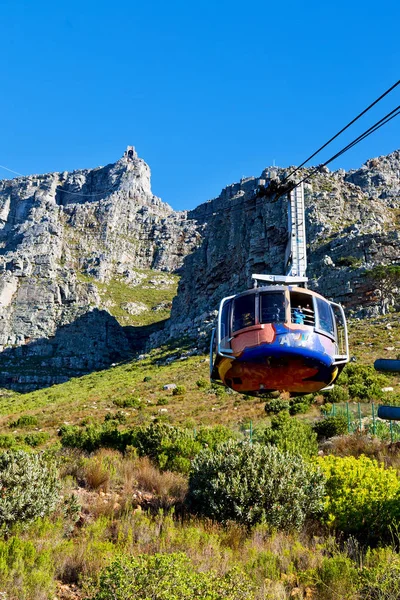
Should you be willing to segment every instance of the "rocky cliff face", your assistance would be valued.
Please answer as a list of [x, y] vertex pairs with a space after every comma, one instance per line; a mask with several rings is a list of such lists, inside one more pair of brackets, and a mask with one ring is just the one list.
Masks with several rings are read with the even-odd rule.
[[[194, 223], [188, 220], [185, 212], [177, 213], [151, 193], [149, 166], [134, 153], [131, 161], [125, 156], [114, 164], [95, 169], [26, 177], [0, 182], [0, 352], [0, 386], [11, 384], [26, 388], [46, 380], [56, 383], [68, 376], [109, 365], [112, 361], [127, 357], [136, 346], [134, 331], [120, 326], [133, 324], [131, 316], [157, 307], [152, 304], [149, 290], [147, 302], [130, 302], [139, 286], [155, 290], [154, 299], [170, 294], [175, 280], [169, 275], [179, 268], [185, 255], [193, 250], [200, 240]], [[151, 269], [165, 272], [154, 278]], [[112, 316], [115, 307], [119, 322]]]
[[[389, 155], [370, 160], [359, 169], [348, 173], [342, 170], [331, 172], [326, 168], [305, 185], [306, 227], [309, 266], [308, 273], [311, 288], [344, 304], [347, 309], [360, 316], [379, 311], [379, 299], [375, 291], [376, 282], [365, 276], [365, 272], [379, 264], [400, 264], [400, 151]], [[177, 296], [174, 300], [170, 325], [171, 335], [201, 333], [201, 324], [208, 321], [208, 329], [212, 324], [212, 314], [222, 297], [251, 287], [251, 273], [284, 274], [284, 252], [287, 240], [287, 202], [283, 199], [272, 205], [265, 198], [255, 199], [259, 178], [248, 178], [223, 190], [220, 196], [190, 212], [188, 216], [202, 224], [202, 244], [185, 259]], [[272, 175], [281, 179], [290, 171], [276, 168]], [[300, 180], [312, 170], [303, 168], [298, 174]], [[272, 173], [270, 168], [261, 174], [261, 180]]]
[[[282, 274], [287, 235], [287, 204], [283, 199], [274, 204], [254, 196], [259, 184], [259, 178], [247, 178], [226, 187], [218, 197], [189, 212], [176, 212], [151, 193], [149, 167], [134, 153], [131, 161], [125, 156], [114, 164], [95, 169], [20, 178], [0, 182], [0, 387], [9, 386], [24, 390], [61, 381], [68, 377], [104, 367], [128, 357], [148, 343], [151, 323], [168, 316], [179, 270], [181, 277], [170, 320], [163, 334], [154, 334], [151, 343], [156, 344], [170, 336], [190, 334], [206, 339], [221, 297], [250, 287], [252, 272]], [[306, 184], [306, 225], [309, 254], [310, 287], [341, 302], [360, 316], [378, 310], [379, 299], [374, 290], [376, 286], [364, 273], [374, 265], [400, 263], [400, 151], [372, 160], [354, 171], [321, 172]], [[269, 169], [260, 174], [261, 180], [270, 174], [281, 179], [289, 172], [284, 169]], [[305, 177], [311, 170], [302, 169], [298, 177]]]

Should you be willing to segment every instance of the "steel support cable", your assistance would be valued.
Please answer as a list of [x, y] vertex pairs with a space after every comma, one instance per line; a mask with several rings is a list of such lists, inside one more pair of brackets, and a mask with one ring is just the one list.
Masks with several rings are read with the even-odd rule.
[[400, 80], [399, 80], [378, 98], [358, 115], [336, 134], [331, 138], [322, 146], [315, 152], [311, 155], [302, 163], [288, 175], [284, 179], [282, 182], [283, 183], [293, 175], [308, 162], [318, 154], [322, 150], [338, 137], [379, 102], [399, 85], [400, 85]]
[[[356, 138], [345, 147], [329, 159], [324, 163], [315, 168], [301, 180], [295, 184], [290, 188], [277, 196], [269, 203], [274, 203], [280, 199], [284, 195], [288, 194], [298, 186], [319, 173], [322, 167], [326, 166], [376, 131], [381, 127], [400, 114], [400, 105]], [[256, 202], [258, 198], [256, 196], [248, 199], [242, 204], [233, 208], [225, 208], [213, 210], [210, 215], [211, 216], [227, 211], [234, 212], [238, 210], [249, 209], [250, 207], [243, 206], [252, 202]]]
[[[318, 173], [322, 167], [326, 166], [356, 145], [400, 114], [400, 105], [399, 105], [389, 113], [364, 132], [361, 134], [346, 146], [322, 164], [317, 167], [310, 173], [288, 190], [283, 193], [289, 193], [299, 185]], [[276, 202], [283, 194], [279, 194], [272, 202]]]
[[[322, 164], [315, 168], [301, 180], [295, 184], [290, 188], [277, 196], [270, 202], [273, 203], [280, 199], [283, 195], [288, 194], [299, 185], [319, 173], [321, 168], [327, 165], [339, 157], [366, 138], [394, 118], [400, 114], [400, 105], [382, 118], [334, 155]], [[234, 212], [238, 210], [248, 209], [251, 207], [247, 207], [242, 204], [234, 208], [223, 208], [212, 211], [211, 216], [227, 211]], [[244, 204], [249, 204], [252, 202], [256, 202], [257, 196], [246, 200]], [[285, 181], [285, 178], [280, 185]]]
[[[270, 203], [274, 203], [280, 199], [284, 195], [288, 194], [299, 185], [319, 173], [321, 168], [327, 165], [339, 157], [387, 123], [400, 114], [400, 105], [394, 109], [361, 134], [346, 146], [322, 164], [315, 168], [301, 180], [288, 189], [276, 196]], [[232, 212], [243, 209], [243, 204], [234, 208], [225, 208], [212, 211], [211, 216], [227, 211]], [[257, 200], [258, 196], [245, 200], [245, 204], [249, 204]], [[286, 176], [279, 185], [285, 184], [289, 176]], [[385, 94], [385, 95], [400, 83], [400, 80], [389, 90]], [[299, 166], [296, 171], [301, 168]]]
[[323, 166], [324, 166], [340, 156], [357, 144], [376, 131], [381, 127], [400, 114], [400, 104], [393, 112], [394, 114], [388, 113], [392, 115], [390, 117], [388, 114], [387, 118], [382, 119], [382, 122], [379, 122], [372, 127], [357, 138], [347, 146], [326, 162]]

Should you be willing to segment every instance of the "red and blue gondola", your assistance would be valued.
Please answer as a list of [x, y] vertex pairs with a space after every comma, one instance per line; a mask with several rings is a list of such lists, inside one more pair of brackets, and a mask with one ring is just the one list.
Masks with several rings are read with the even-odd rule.
[[300, 394], [319, 391], [333, 383], [349, 358], [346, 321], [342, 307], [315, 292], [291, 285], [279, 286], [274, 285], [257, 288], [223, 299], [220, 305], [217, 327], [214, 331], [211, 343], [210, 372], [212, 380], [223, 384], [238, 392], [257, 395], [275, 390], [286, 391]]

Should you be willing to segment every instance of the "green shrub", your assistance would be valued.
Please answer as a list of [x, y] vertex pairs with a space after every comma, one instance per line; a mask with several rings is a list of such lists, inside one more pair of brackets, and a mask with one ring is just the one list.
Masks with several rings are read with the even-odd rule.
[[222, 397], [226, 395], [226, 394], [230, 394], [234, 392], [233, 391], [223, 385], [214, 383], [212, 383], [207, 393], [214, 394], [218, 397]]
[[350, 456], [344, 457], [331, 455], [324, 457], [319, 457], [317, 461], [326, 477], [325, 522], [346, 533], [364, 533], [370, 538], [377, 538], [387, 533], [391, 523], [399, 516], [399, 499], [400, 483], [394, 468], [386, 468], [377, 462], [362, 455], [358, 458]]
[[113, 402], [114, 405], [120, 408], [139, 408], [142, 406], [142, 402], [141, 398], [133, 396], [134, 397], [130, 397], [121, 399], [114, 399]]
[[159, 468], [163, 470], [175, 470], [185, 473], [189, 472], [192, 460], [202, 448], [200, 442], [195, 439], [192, 432], [188, 430], [182, 429], [163, 423], [157, 422], [145, 427], [136, 428], [134, 439], [132, 445], [136, 447], [140, 456], [147, 456], [152, 459]]
[[200, 389], [204, 389], [209, 387], [210, 383], [205, 379], [204, 379], [201, 378], [196, 381], [196, 386]]
[[60, 485], [57, 470], [53, 462], [41, 454], [32, 454], [21, 451], [8, 451], [0, 455], [0, 488], [2, 492], [0, 496], [0, 524], [7, 526], [15, 522], [23, 522], [32, 520], [50, 513], [55, 507], [58, 501]]
[[290, 404], [289, 411], [290, 415], [299, 414], [303, 414], [307, 412], [314, 399], [314, 394], [306, 394], [306, 395], [295, 397], [290, 399], [289, 404]]
[[197, 432], [196, 437], [196, 441], [200, 443], [202, 448], [209, 448], [212, 450], [216, 448], [220, 444], [231, 439], [235, 439], [236, 437], [234, 433], [228, 428], [222, 425], [218, 425], [213, 427], [201, 427]]
[[157, 405], [162, 406], [170, 404], [168, 398], [164, 397], [162, 397], [157, 400]]
[[244, 573], [234, 569], [222, 576], [218, 575], [212, 571], [208, 572], [196, 572], [190, 559], [182, 553], [143, 555], [135, 557], [122, 556], [116, 559], [101, 573], [97, 592], [91, 600], [150, 600], [222, 600], [252, 600], [254, 596], [254, 589], [250, 580]]
[[176, 388], [173, 389], [172, 393], [174, 396], [178, 396], [183, 395], [186, 393], [186, 387], [183, 385], [177, 385]]
[[45, 443], [50, 438], [50, 434], [46, 432], [34, 432], [22, 435], [4, 434], [0, 434], [0, 448], [10, 450], [17, 450], [26, 449], [26, 446], [37, 447]]
[[289, 401], [279, 398], [272, 398], [266, 401], [264, 409], [267, 414], [277, 414], [283, 411], [289, 410], [290, 405]]
[[311, 394], [305, 394], [293, 397], [289, 399], [290, 405], [298, 403], [305, 403], [309, 405], [309, 406], [313, 403], [314, 399], [314, 394], [310, 393]]
[[379, 400], [383, 398], [384, 394], [380, 385], [375, 383], [369, 385], [365, 383], [355, 383], [350, 385], [349, 386], [349, 394], [351, 398], [357, 398], [361, 400]]
[[30, 433], [23, 436], [23, 442], [28, 445], [34, 448], [39, 446], [43, 444], [49, 440], [50, 438], [50, 434], [46, 432], [33, 432], [35, 433]]
[[355, 268], [355, 267], [359, 266], [362, 262], [362, 260], [353, 256], [343, 256], [345, 257], [341, 257], [336, 260], [336, 264], [339, 266], [346, 266]]
[[316, 578], [314, 583], [320, 600], [338, 600], [339, 597], [342, 600], [354, 600], [356, 591], [357, 591], [359, 582], [359, 576], [358, 571], [353, 561], [348, 556], [341, 554], [330, 557], [324, 557], [321, 564], [316, 571]]
[[389, 381], [385, 375], [376, 373], [376, 371], [372, 367], [354, 364], [348, 364], [345, 369], [345, 375], [347, 378], [349, 389], [350, 398], [358, 398], [362, 400], [374, 400], [383, 398], [384, 394], [381, 389], [387, 385]]
[[313, 426], [313, 429], [317, 435], [318, 439], [323, 439], [346, 434], [348, 431], [348, 427], [347, 418], [343, 415], [338, 415], [334, 416], [329, 416], [320, 421], [316, 422]]
[[10, 428], [27, 427], [32, 427], [37, 426], [39, 421], [37, 417], [32, 415], [22, 415], [15, 421], [11, 422], [9, 426]]
[[143, 382], [148, 382], [152, 380], [152, 377], [150, 376], [146, 376], [143, 378]]
[[0, 588], [2, 592], [1, 598], [13, 600], [13, 599], [24, 600], [54, 598], [56, 592], [54, 579], [55, 571], [51, 550], [36, 548], [32, 541], [23, 540], [15, 535], [6, 540], [0, 540]]
[[349, 400], [349, 393], [347, 389], [339, 385], [335, 385], [333, 389], [331, 390], [326, 394], [324, 394], [324, 398], [325, 397], [327, 402], [331, 403], [335, 403], [346, 402]]
[[117, 411], [116, 413], [107, 413], [105, 416], [104, 420], [105, 422], [110, 421], [114, 421], [115, 423], [122, 424], [126, 423], [127, 419], [125, 414], [121, 411]]
[[265, 523], [278, 528], [300, 528], [308, 515], [314, 514], [321, 510], [324, 487], [322, 474], [313, 466], [306, 463], [301, 457], [279, 451], [275, 446], [251, 445], [231, 440], [220, 445], [213, 451], [207, 449], [202, 451], [193, 462], [189, 480], [188, 505], [193, 512], [223, 522], [233, 520], [249, 526], [259, 523]]
[[136, 427], [120, 431], [116, 420], [110, 419], [101, 424], [89, 424], [84, 427], [74, 426], [64, 426], [60, 429], [59, 433], [63, 447], [78, 448], [87, 452], [92, 452], [101, 448], [110, 448], [125, 452], [128, 447], [135, 448], [139, 456], [148, 456], [161, 470], [170, 470], [188, 473], [193, 459], [203, 447], [215, 448], [220, 443], [235, 436], [232, 432], [224, 426], [208, 427], [200, 428], [195, 436], [193, 430], [176, 427], [160, 421], [154, 422], [149, 425]]
[[318, 449], [317, 436], [309, 424], [290, 417], [288, 413], [282, 412], [271, 419], [271, 426], [266, 428], [264, 434], [264, 443], [277, 446], [279, 450], [302, 456], [305, 459], [317, 454]]
[[290, 406], [289, 411], [290, 415], [301, 414], [307, 413], [310, 407], [309, 403], [303, 402], [297, 402], [299, 403], [295, 403]]
[[14, 435], [10, 434], [0, 434], [0, 448], [5, 449], [14, 449], [18, 447], [18, 443], [16, 438]]
[[90, 424], [84, 427], [73, 426], [67, 425], [60, 428], [59, 434], [61, 438], [61, 442], [64, 447], [77, 448], [90, 452], [98, 449], [102, 447], [117, 449], [122, 451], [125, 450], [127, 444], [132, 445], [130, 438], [118, 430], [116, 422], [111, 420], [101, 424]]

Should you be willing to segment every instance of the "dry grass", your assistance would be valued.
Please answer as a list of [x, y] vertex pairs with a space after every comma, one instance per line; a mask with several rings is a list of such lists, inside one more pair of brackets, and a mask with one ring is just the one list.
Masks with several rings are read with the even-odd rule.
[[82, 477], [85, 484], [89, 489], [107, 492], [113, 483], [117, 483], [119, 478], [119, 474], [122, 462], [123, 461], [122, 456], [118, 451], [107, 449], [100, 449], [91, 457], [86, 460], [82, 469]]
[[182, 506], [187, 492], [188, 482], [186, 477], [178, 473], [167, 471], [162, 472], [156, 467], [152, 463], [146, 456], [132, 461], [127, 461], [124, 465], [124, 488], [125, 494], [129, 494], [134, 488], [142, 496], [144, 505], [157, 510], [162, 509], [167, 510], [173, 507]]
[[327, 441], [321, 446], [321, 450], [326, 454], [332, 454], [343, 457], [348, 456], [353, 456], [357, 458], [363, 455], [382, 463], [387, 467], [395, 467], [400, 473], [400, 445], [398, 442], [390, 443], [383, 441], [376, 437], [363, 433], [358, 433], [334, 437]]

